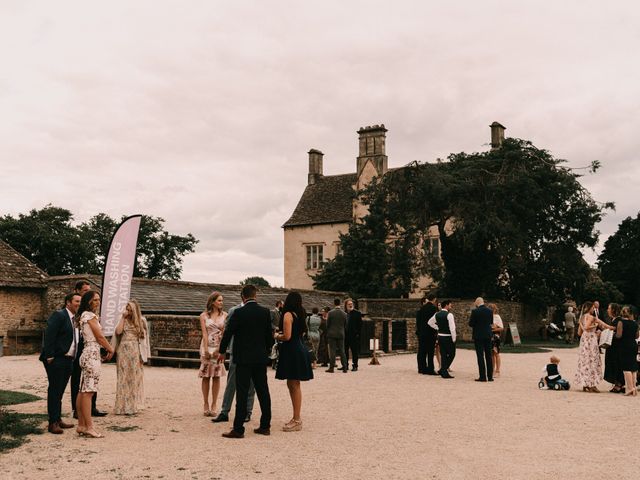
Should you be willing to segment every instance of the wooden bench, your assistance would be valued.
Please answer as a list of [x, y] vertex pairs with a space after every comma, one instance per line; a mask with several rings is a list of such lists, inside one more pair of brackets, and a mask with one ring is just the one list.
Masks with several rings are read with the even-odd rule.
[[[199, 350], [195, 349], [181, 348], [157, 347], [151, 349], [153, 353], [149, 358], [149, 365], [154, 366], [158, 366], [162, 365], [167, 366], [174, 366], [175, 364], [179, 368], [185, 367], [190, 368], [199, 368], [201, 363]], [[225, 361], [225, 367], [228, 371], [228, 358]]]

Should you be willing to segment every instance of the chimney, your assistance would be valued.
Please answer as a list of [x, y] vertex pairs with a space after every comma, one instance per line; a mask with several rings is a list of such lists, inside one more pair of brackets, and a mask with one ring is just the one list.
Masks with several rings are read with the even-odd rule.
[[357, 158], [357, 174], [359, 176], [367, 162], [371, 162], [377, 171], [377, 175], [384, 175], [387, 170], [388, 158], [386, 155], [386, 132], [388, 131], [383, 124], [360, 128], [357, 132], [359, 136], [359, 155]]
[[309, 163], [308, 184], [311, 185], [316, 183], [319, 178], [323, 176], [323, 153], [316, 149], [312, 149], [308, 152], [309, 158]]
[[490, 125], [491, 131], [491, 149], [494, 150], [498, 149], [502, 146], [504, 139], [504, 132], [507, 128], [495, 121]]

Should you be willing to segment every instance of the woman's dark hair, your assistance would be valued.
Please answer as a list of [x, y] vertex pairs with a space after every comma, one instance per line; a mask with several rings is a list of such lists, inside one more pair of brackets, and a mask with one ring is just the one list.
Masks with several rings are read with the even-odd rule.
[[80, 305], [77, 312], [75, 316], [75, 322], [77, 326], [79, 324], [79, 320], [82, 314], [86, 311], [91, 311], [90, 302], [98, 292], [93, 290], [89, 290], [82, 296]]
[[303, 327], [303, 332], [307, 332], [306, 317], [306, 312], [302, 305], [302, 298], [301, 294], [295, 291], [291, 291], [287, 296], [284, 303], [282, 314], [279, 327], [283, 331], [283, 323], [284, 315], [288, 312], [295, 313], [294, 322], [299, 321]]
[[319, 311], [318, 307], [313, 307], [312, 310], [312, 314], [318, 314], [319, 312]]
[[613, 315], [613, 317], [617, 317], [621, 315], [620, 314], [622, 306], [616, 303], [610, 303], [609, 306]]

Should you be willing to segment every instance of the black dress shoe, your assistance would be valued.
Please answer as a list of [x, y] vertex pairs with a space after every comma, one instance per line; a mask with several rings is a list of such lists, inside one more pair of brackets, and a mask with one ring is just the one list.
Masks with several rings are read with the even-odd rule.
[[218, 416], [212, 419], [211, 418], [211, 422], [217, 423], [221, 422], [225, 422], [229, 421], [229, 416], [223, 413], [220, 413]]
[[104, 417], [108, 415], [108, 413], [100, 411], [96, 409], [91, 412], [92, 417]]
[[439, 374], [434, 371], [427, 371], [423, 374], [435, 376]]
[[492, 378], [488, 378], [488, 382], [492, 382], [495, 380]]
[[242, 438], [244, 437], [244, 433], [241, 433], [234, 430], [232, 430], [228, 432], [222, 434], [223, 437], [228, 438]]
[[260, 428], [253, 429], [254, 433], [262, 435], [269, 436], [270, 434], [270, 428], [264, 428], [260, 427]]
[[334, 373], [334, 369], [332, 368], [330, 368], [325, 371], [328, 373]]
[[342, 369], [343, 373], [348, 373], [348, 368], [344, 368]]
[[354, 371], [358, 371], [358, 367], [357, 366], [353, 366], [351, 370]]
[[478, 378], [474, 380], [477, 382], [484, 382], [488, 381], [486, 379]]
[[451, 379], [455, 378], [455, 377], [447, 373], [443, 373], [442, 375], [441, 373], [441, 377], [444, 379]]

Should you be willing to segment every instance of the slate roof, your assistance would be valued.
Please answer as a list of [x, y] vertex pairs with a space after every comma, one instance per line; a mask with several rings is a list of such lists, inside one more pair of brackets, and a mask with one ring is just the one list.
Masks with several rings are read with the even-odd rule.
[[322, 176], [313, 184], [307, 185], [293, 213], [283, 226], [283, 228], [297, 226], [336, 223], [351, 223], [353, 219], [353, 210], [352, 203], [354, 192], [353, 187], [356, 183], [357, 177], [355, 173], [339, 175]]
[[[240, 303], [240, 285], [234, 285], [199, 283], [182, 281], [154, 280], [134, 278], [132, 282], [131, 297], [139, 300], [143, 314], [183, 314], [188, 315], [199, 314], [204, 310], [208, 296], [214, 291], [220, 291], [224, 298], [224, 309], [227, 310], [231, 307]], [[304, 307], [309, 311], [315, 306], [320, 308], [333, 305], [333, 299], [337, 296], [344, 298], [344, 294], [338, 292], [308, 291], [297, 290], [302, 294]], [[279, 288], [259, 288], [257, 301], [268, 308], [273, 308], [277, 300], [284, 300], [290, 290]], [[74, 275], [61, 277], [50, 277], [51, 281], [57, 283], [68, 283], [71, 287], [78, 279], [86, 279], [100, 289], [102, 282], [102, 277], [95, 275]]]
[[39, 288], [46, 288], [46, 281], [48, 277], [46, 273], [19, 253], [4, 241], [0, 240], [0, 287], [16, 287]]

